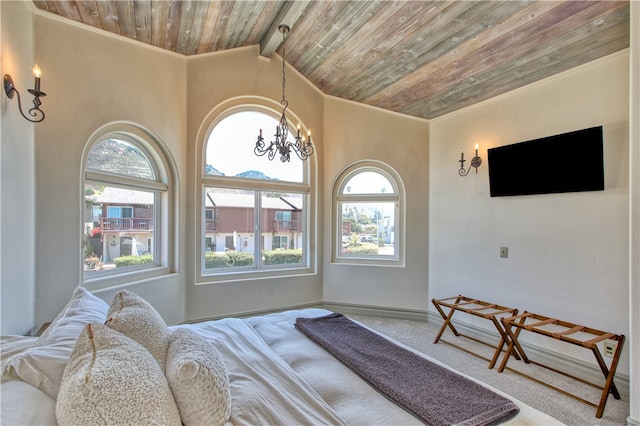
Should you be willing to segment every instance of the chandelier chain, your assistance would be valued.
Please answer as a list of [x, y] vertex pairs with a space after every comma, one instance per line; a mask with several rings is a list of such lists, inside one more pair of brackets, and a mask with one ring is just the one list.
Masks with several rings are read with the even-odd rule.
[[314, 151], [309, 130], [307, 139], [300, 135], [300, 126], [298, 123], [297, 132], [292, 143], [288, 140], [289, 136], [288, 122], [285, 115], [288, 105], [285, 94], [286, 86], [286, 52], [285, 45], [287, 35], [289, 31], [289, 27], [283, 23], [277, 28], [282, 34], [282, 99], [281, 103], [283, 106], [282, 114], [279, 123], [276, 127], [275, 139], [267, 145], [263, 139], [262, 129], [260, 129], [254, 150], [255, 155], [263, 157], [266, 153], [269, 160], [273, 160], [278, 153], [282, 162], [289, 162], [291, 150], [302, 160], [306, 160]]

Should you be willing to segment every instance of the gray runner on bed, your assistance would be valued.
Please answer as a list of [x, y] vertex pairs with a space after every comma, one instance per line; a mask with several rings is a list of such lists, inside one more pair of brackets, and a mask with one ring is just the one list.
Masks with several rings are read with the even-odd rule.
[[432, 362], [411, 351], [397, 345], [378, 334], [337, 313], [315, 318], [297, 318], [295, 327], [321, 346], [390, 399], [429, 425], [460, 425], [464, 426], [493, 425], [507, 421], [519, 413], [519, 409], [516, 404], [477, 383]]

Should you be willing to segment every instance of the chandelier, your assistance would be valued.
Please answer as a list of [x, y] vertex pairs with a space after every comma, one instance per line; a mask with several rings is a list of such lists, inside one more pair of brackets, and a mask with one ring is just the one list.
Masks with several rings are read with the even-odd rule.
[[311, 141], [311, 132], [308, 131], [307, 139], [300, 135], [300, 123], [297, 127], [297, 134], [294, 141], [288, 141], [289, 132], [287, 121], [285, 114], [288, 104], [285, 95], [286, 80], [285, 77], [285, 40], [290, 27], [282, 23], [277, 29], [282, 33], [282, 43], [283, 47], [282, 56], [282, 98], [281, 103], [283, 107], [282, 115], [276, 129], [275, 138], [267, 147], [262, 134], [262, 130], [260, 128], [254, 150], [255, 155], [260, 156], [267, 154], [269, 160], [273, 160], [278, 153], [282, 162], [289, 162], [292, 150], [301, 160], [305, 160], [313, 154], [314, 150]]

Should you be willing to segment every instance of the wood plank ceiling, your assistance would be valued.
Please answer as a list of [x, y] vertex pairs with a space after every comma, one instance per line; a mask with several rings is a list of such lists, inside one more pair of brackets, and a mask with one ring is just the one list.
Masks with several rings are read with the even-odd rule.
[[504, 93], [623, 49], [629, 46], [630, 21], [628, 1], [547, 1], [328, 1], [293, 1], [271, 0], [213, 1], [125, 0], [42, 1], [33, 0], [37, 8], [113, 33], [185, 55], [194, 55], [259, 44], [261, 55], [268, 56], [281, 47], [282, 36], [276, 29], [281, 22], [292, 27], [286, 42], [286, 61], [326, 94], [418, 117], [431, 119]]

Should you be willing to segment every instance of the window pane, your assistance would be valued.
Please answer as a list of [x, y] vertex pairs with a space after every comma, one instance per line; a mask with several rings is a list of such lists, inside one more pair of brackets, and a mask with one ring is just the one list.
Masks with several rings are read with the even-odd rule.
[[132, 144], [121, 140], [113, 139], [107, 139], [96, 144], [92, 147], [87, 159], [86, 168], [90, 170], [109, 172], [122, 175], [130, 176], [152, 180], [156, 180], [151, 164], [145, 155], [139, 148]]
[[[270, 115], [253, 111], [246, 111], [236, 113], [225, 118], [216, 125], [209, 137], [206, 150], [206, 175], [220, 175], [228, 177], [238, 177], [270, 180], [274, 179], [299, 183], [303, 182], [303, 163], [293, 154], [290, 162], [281, 162], [278, 157], [271, 161], [265, 156], [259, 157], [254, 154], [254, 148], [260, 129], [267, 144], [272, 140], [278, 120]], [[293, 135], [289, 131], [289, 140], [294, 141]]]
[[101, 271], [145, 264], [155, 263], [155, 256], [152, 245], [154, 230], [154, 220], [155, 194], [151, 192], [86, 184], [85, 188], [84, 257], [84, 271]]
[[395, 202], [345, 202], [341, 204], [342, 217], [341, 221], [342, 239], [342, 247], [341, 251], [343, 255], [372, 256], [378, 255], [385, 256], [395, 256], [395, 231], [394, 227], [395, 213]]
[[255, 240], [254, 236], [255, 222], [254, 218], [255, 212], [255, 192], [248, 190], [237, 190], [207, 187], [205, 197], [205, 212], [210, 209], [211, 213], [205, 213], [205, 269], [251, 268], [255, 266]]
[[304, 255], [303, 250], [303, 226], [304, 198], [303, 194], [264, 192], [261, 197], [261, 215], [263, 243], [262, 252], [262, 260], [265, 265], [303, 264]]
[[343, 188], [342, 194], [376, 194], [385, 193], [390, 194], [394, 193], [394, 188], [388, 179], [379, 173], [369, 171], [365, 171], [355, 175], [347, 181]]

